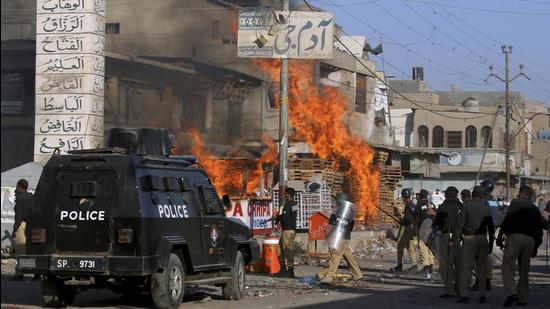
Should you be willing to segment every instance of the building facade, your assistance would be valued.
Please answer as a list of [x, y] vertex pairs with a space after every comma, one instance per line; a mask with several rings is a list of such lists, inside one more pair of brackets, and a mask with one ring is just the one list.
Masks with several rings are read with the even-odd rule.
[[[410, 168], [406, 175], [402, 186], [414, 188], [417, 192], [421, 187], [432, 191], [438, 189], [442, 190], [451, 185], [461, 189], [465, 188], [470, 189], [482, 179], [492, 179], [496, 185], [494, 196], [505, 195], [506, 150], [505, 127], [506, 122], [504, 92], [459, 91], [455, 86], [449, 92], [432, 91], [420, 77], [415, 80], [399, 80], [389, 81], [393, 90], [391, 94], [392, 110], [396, 142], [403, 146], [440, 152], [439, 162], [435, 164], [416, 158], [405, 158]], [[519, 187], [522, 177], [537, 174], [532, 164], [535, 162], [540, 173], [544, 155], [537, 149], [545, 146], [543, 142], [533, 140], [529, 132], [534, 132], [534, 123], [528, 126], [533, 110], [539, 113], [534, 119], [548, 119], [548, 111], [542, 103], [530, 103], [521, 93], [511, 92], [510, 141], [510, 159], [509, 163], [511, 174], [512, 198]]]
[[[166, 127], [173, 134], [181, 151], [188, 151], [191, 141], [188, 129], [196, 129], [212, 147], [216, 155], [225, 156], [237, 145], [245, 145], [259, 149], [263, 148], [262, 137], [278, 138], [278, 110], [270, 93], [275, 88], [268, 76], [247, 59], [237, 58], [236, 31], [239, 7], [270, 5], [269, 1], [176, 0], [123, 2], [106, 0], [106, 18], [104, 122], [105, 132], [112, 127]], [[36, 39], [36, 0], [14, 1], [2, 1], [2, 171], [6, 170], [33, 160], [35, 99], [34, 95]], [[334, 46], [334, 59], [310, 62], [315, 85], [336, 87], [347, 100], [346, 122], [350, 131], [363, 140], [378, 144], [388, 144], [392, 142], [386, 90], [369, 72], [376, 72], [376, 65], [363, 54], [356, 57]], [[294, 7], [295, 10], [310, 10], [306, 7]]]

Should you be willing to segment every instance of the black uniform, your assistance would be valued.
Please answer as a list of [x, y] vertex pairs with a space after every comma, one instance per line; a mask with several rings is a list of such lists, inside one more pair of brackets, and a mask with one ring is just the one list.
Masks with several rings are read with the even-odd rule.
[[[529, 284], [529, 276], [530, 258], [536, 256], [538, 248], [542, 242], [543, 232], [543, 224], [539, 210], [529, 199], [520, 198], [512, 200], [509, 210], [502, 223], [499, 233], [499, 241], [504, 233], [507, 237], [504, 252], [502, 268], [503, 283], [506, 294], [509, 298], [517, 296], [518, 303], [527, 303]], [[516, 268], [519, 270], [519, 280], [517, 284], [514, 279]]]
[[281, 224], [282, 230], [295, 230], [296, 228], [297, 214], [297, 203], [294, 201], [291, 202], [285, 199], [285, 205], [284, 205], [280, 220], [281, 220]]
[[[295, 249], [294, 242], [296, 234], [295, 230], [296, 226], [297, 214], [298, 207], [296, 201], [291, 201], [285, 196], [284, 204], [280, 218], [282, 230], [281, 238], [279, 242], [281, 255], [278, 257], [281, 265], [281, 271], [278, 276], [285, 276], [294, 277], [294, 269], [293, 271], [294, 263]], [[290, 194], [295, 195], [293, 190]]]
[[15, 233], [23, 221], [27, 221], [28, 218], [31, 214], [32, 210], [33, 194], [26, 191], [20, 191], [15, 193], [15, 204], [14, 208], [15, 214], [15, 220], [13, 228], [13, 232]]
[[405, 206], [403, 216], [401, 220], [401, 225], [407, 229], [412, 229], [412, 236], [416, 236], [416, 232], [418, 228], [418, 221], [415, 216], [416, 206], [413, 201], [408, 201]]
[[438, 208], [436, 214], [432, 227], [441, 231], [441, 235], [439, 239], [439, 257], [440, 267], [439, 271], [445, 286], [445, 295], [454, 296], [458, 285], [457, 274], [458, 248], [457, 244], [450, 245], [449, 242], [458, 222], [459, 215], [462, 205], [458, 199], [451, 199], [447, 198]]
[[[474, 264], [476, 265], [478, 273], [479, 289], [481, 297], [485, 297], [487, 286], [487, 272], [488, 256], [492, 250], [495, 229], [489, 207], [484, 200], [475, 197], [474, 199], [466, 201], [460, 214], [455, 234], [453, 236], [454, 242], [458, 242], [462, 239], [462, 243], [460, 249], [461, 268], [459, 278], [459, 293], [461, 297], [467, 297]], [[487, 242], [487, 233], [489, 236], [489, 242]]]
[[404, 250], [407, 249], [411, 260], [411, 269], [415, 269], [417, 267], [417, 263], [415, 245], [415, 238], [417, 230], [417, 223], [414, 215], [415, 205], [413, 201], [408, 201], [405, 206], [403, 216], [400, 221], [401, 229], [398, 238], [398, 248], [397, 246], [398, 254], [397, 258], [398, 262], [398, 265], [396, 269], [402, 269], [402, 264]]

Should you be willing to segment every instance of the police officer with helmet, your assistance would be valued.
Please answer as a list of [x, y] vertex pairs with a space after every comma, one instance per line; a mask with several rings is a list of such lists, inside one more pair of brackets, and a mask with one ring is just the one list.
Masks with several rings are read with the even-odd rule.
[[294, 242], [296, 234], [296, 227], [298, 207], [294, 197], [296, 192], [294, 188], [288, 187], [285, 190], [283, 205], [280, 211], [280, 215], [276, 217], [275, 222], [277, 223], [281, 223], [282, 231], [281, 237], [279, 242], [280, 250], [280, 254], [279, 258], [281, 266], [281, 270], [275, 276], [293, 278], [295, 277], [294, 270], [294, 259], [295, 251]]
[[412, 194], [411, 189], [405, 187], [401, 192], [402, 199], [405, 203], [404, 212], [400, 222], [400, 227], [397, 240], [398, 246], [397, 248], [398, 252], [398, 263], [396, 267], [389, 269], [392, 271], [396, 271], [400, 272], [403, 271], [403, 266], [402, 262], [405, 248], [407, 248], [411, 261], [412, 266], [405, 271], [410, 272], [414, 272], [418, 271], [415, 247], [415, 239], [417, 230], [415, 217], [414, 216], [415, 205], [411, 198]]
[[486, 303], [486, 286], [487, 264], [488, 255], [492, 252], [495, 231], [493, 221], [489, 207], [484, 199], [484, 189], [480, 186], [475, 186], [472, 195], [472, 199], [464, 203], [462, 210], [459, 215], [458, 224], [452, 239], [452, 244], [460, 244], [459, 254], [460, 258], [459, 283], [459, 302], [468, 303], [469, 301], [467, 289], [471, 279], [474, 263], [477, 267], [479, 280], [480, 303]]
[[317, 275], [323, 283], [332, 283], [342, 258], [345, 260], [351, 271], [353, 280], [359, 280], [363, 278], [363, 275], [356, 259], [353, 255], [353, 251], [350, 245], [351, 234], [354, 225], [355, 207], [350, 201], [349, 197], [344, 192], [338, 193], [335, 212], [331, 216], [329, 222], [330, 228], [325, 239], [328, 241], [330, 253], [330, 259], [328, 268]]
[[[484, 191], [484, 198], [485, 202], [489, 207], [495, 228], [499, 227], [501, 222], [499, 205], [497, 200], [491, 195], [494, 189], [494, 184], [491, 180], [487, 179], [481, 182], [480, 185]], [[493, 269], [496, 262], [495, 258], [492, 254], [488, 256], [487, 269], [486, 273], [487, 275], [486, 287], [489, 292], [492, 288], [491, 283], [493, 276]], [[479, 291], [479, 280], [477, 274], [477, 265], [474, 269], [475, 279], [475, 284], [469, 289], [472, 291]]]

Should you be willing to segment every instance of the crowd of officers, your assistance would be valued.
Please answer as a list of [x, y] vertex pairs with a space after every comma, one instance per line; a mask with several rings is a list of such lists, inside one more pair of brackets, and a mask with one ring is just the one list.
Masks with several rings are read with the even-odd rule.
[[[479, 303], [487, 303], [486, 292], [490, 290], [496, 256], [493, 252], [494, 243], [504, 250], [502, 262], [502, 275], [506, 298], [503, 305], [507, 307], [515, 304], [520, 306], [527, 305], [528, 291], [528, 278], [530, 259], [536, 256], [538, 248], [542, 242], [543, 229], [548, 229], [548, 217], [550, 202], [542, 213], [534, 204], [534, 190], [526, 185], [520, 188], [518, 198], [512, 200], [508, 207], [503, 207], [491, 196], [495, 185], [489, 180], [485, 180], [471, 191], [466, 189], [459, 192], [456, 187], [450, 186], [445, 190], [443, 202], [438, 206], [431, 203], [426, 190], [421, 189], [417, 197], [417, 203], [413, 202], [411, 189], [402, 189], [401, 195], [405, 205], [403, 212], [399, 213], [400, 229], [398, 235], [398, 247], [397, 266], [390, 271], [403, 272], [425, 272], [430, 278], [434, 263], [434, 256], [431, 249], [437, 248], [440, 275], [445, 287], [445, 292], [439, 297], [449, 299], [456, 298], [459, 303], [470, 303], [469, 292], [479, 291]], [[419, 239], [420, 230], [427, 228], [424, 221], [431, 218], [431, 234], [437, 235], [438, 243], [428, 248], [429, 237], [425, 239]], [[403, 268], [403, 257], [405, 249], [408, 251], [412, 266], [406, 269]], [[418, 244], [422, 269], [418, 269], [415, 248]], [[517, 268], [519, 268], [519, 280], [517, 284], [513, 279]], [[498, 236], [494, 236], [499, 226]], [[474, 277], [476, 282], [470, 286]]]

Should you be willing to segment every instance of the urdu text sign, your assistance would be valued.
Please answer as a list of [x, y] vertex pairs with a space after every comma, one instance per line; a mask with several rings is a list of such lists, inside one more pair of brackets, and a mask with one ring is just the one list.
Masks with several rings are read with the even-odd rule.
[[288, 58], [311, 59], [332, 59], [334, 16], [330, 13], [322, 12], [278, 11], [260, 10], [241, 10], [239, 16], [238, 43], [238, 56], [253, 58]]

